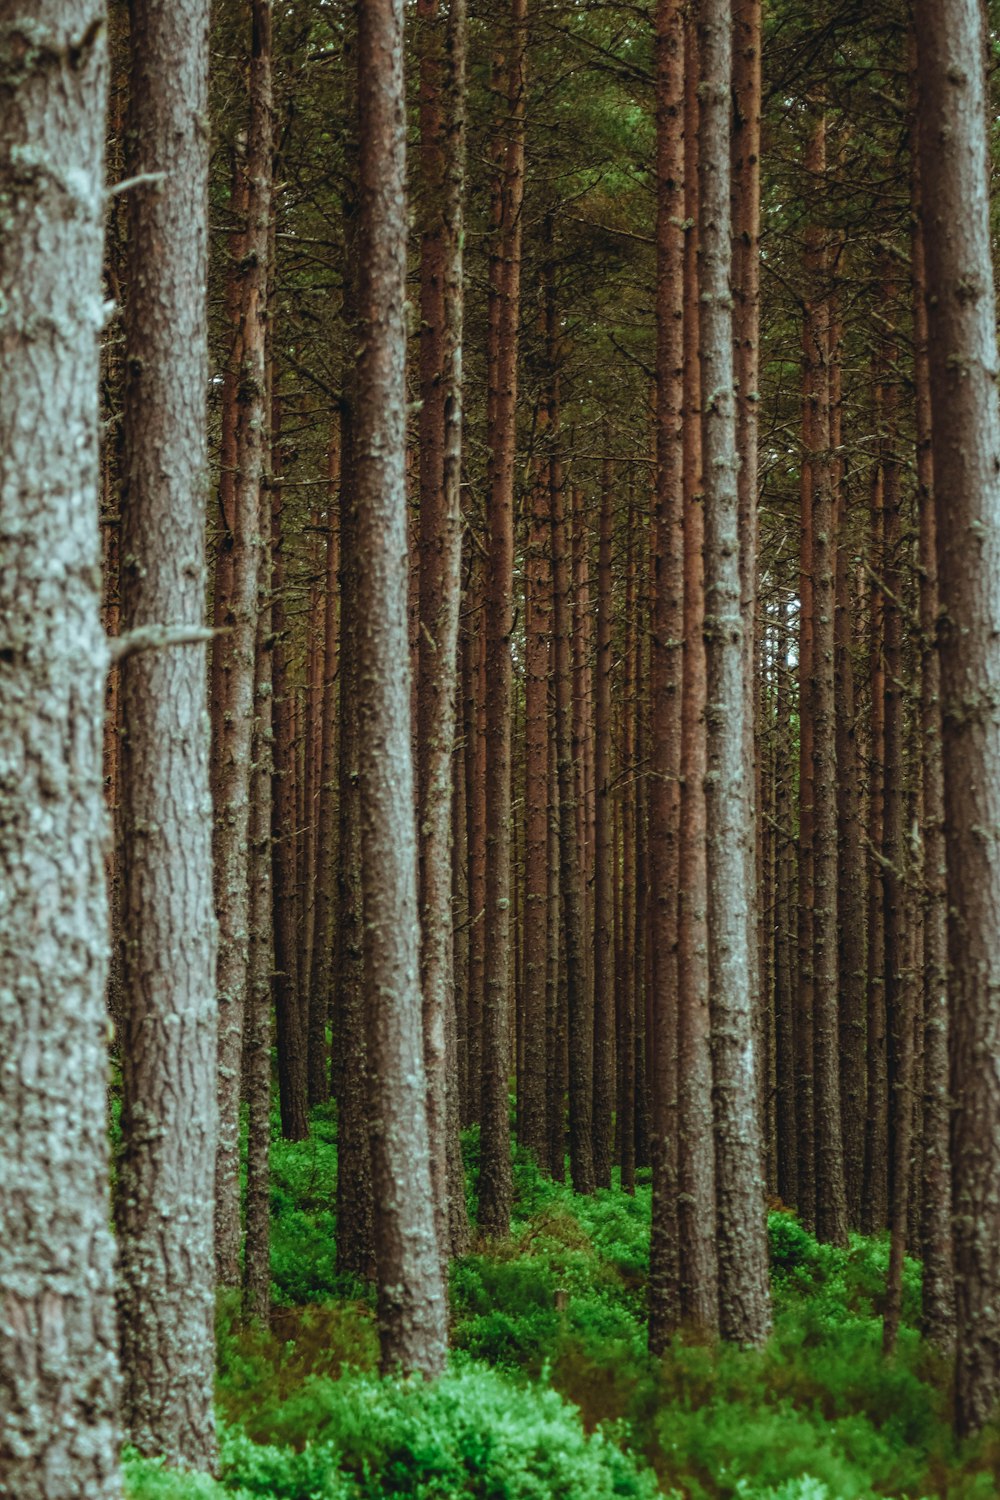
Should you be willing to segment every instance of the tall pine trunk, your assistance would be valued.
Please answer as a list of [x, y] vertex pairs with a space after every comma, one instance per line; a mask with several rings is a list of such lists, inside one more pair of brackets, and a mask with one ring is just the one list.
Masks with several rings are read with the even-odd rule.
[[682, 542], [684, 457], [682, 424], [684, 273], [684, 21], [680, 0], [660, 0], [656, 14], [657, 77], [656, 382], [656, 457], [653, 526], [650, 661], [651, 733], [648, 851], [651, 896], [649, 938], [652, 948], [652, 1031], [649, 1038], [652, 1085], [651, 1158], [654, 1172], [650, 1274], [650, 1348], [660, 1352], [677, 1324], [680, 1312], [677, 1231], [677, 921], [681, 751], [681, 687], [684, 571]]
[[689, 18], [685, 25], [685, 197], [683, 401], [684, 485], [683, 504], [684, 600], [681, 726], [681, 804], [679, 869], [678, 956], [678, 1226], [680, 1269], [680, 1309], [684, 1323], [710, 1335], [718, 1326], [718, 1290], [715, 1221], [715, 1168], [712, 1126], [712, 1072], [710, 1040], [705, 817], [706, 738], [705, 733], [706, 674], [704, 636], [704, 531], [701, 486], [701, 464], [697, 234], [697, 181], [698, 63], [696, 26]]
[[365, 1018], [369, 1049], [370, 1137], [382, 1368], [435, 1375], [443, 1368], [447, 1342], [445, 1294], [435, 1227], [425, 1086], [419, 964], [416, 828], [411, 738], [407, 603], [405, 320], [407, 231], [405, 188], [405, 106], [402, 0], [362, 0], [358, 10], [359, 198], [358, 251], [358, 353], [353, 461], [357, 500], [356, 538], [358, 558], [356, 645], [359, 724], [358, 768], [361, 822]]
[[484, 984], [483, 988], [480, 1225], [487, 1234], [503, 1238], [509, 1229], [512, 1188], [508, 1110], [510, 1060], [511, 754], [514, 507], [518, 332], [520, 302], [521, 210], [524, 182], [524, 148], [526, 0], [512, 0], [493, 72], [500, 113], [494, 145], [495, 173], [491, 190], [493, 238], [490, 250], [487, 425], [489, 459], [487, 515], [488, 557], [485, 592], [486, 670], [489, 687], [485, 702], [486, 756], [485, 794], [488, 817], [485, 846]]
[[258, 584], [263, 566], [262, 539], [266, 518], [260, 490], [268, 459], [269, 410], [265, 363], [272, 180], [272, 98], [269, 3], [255, 7], [251, 43], [246, 170], [246, 228], [241, 247], [239, 324], [234, 337], [237, 412], [233, 452], [236, 469], [218, 567], [223, 569], [224, 595], [217, 602], [216, 623], [224, 629], [214, 643], [212, 669], [214, 702], [215, 896], [219, 927], [217, 979], [219, 1136], [216, 1169], [216, 1264], [218, 1280], [229, 1285], [238, 1284], [240, 1243], [239, 1122], [244, 1015], [248, 974], [249, 916], [248, 843]]
[[729, 8], [724, 0], [700, 0], [697, 11], [700, 49], [699, 188], [699, 270], [705, 530], [705, 629], [707, 672], [707, 766], [706, 787], [709, 950], [716, 1149], [720, 1325], [724, 1337], [753, 1345], [765, 1342], [771, 1326], [759, 1108], [757, 1099], [750, 970], [747, 906], [752, 853], [746, 846], [749, 824], [743, 728], [744, 713], [741, 591], [740, 586], [736, 436], [730, 281], [730, 203], [729, 132], [732, 53]]
[[427, 0], [420, 17], [420, 103], [422, 191], [420, 386], [420, 629], [417, 690], [418, 816], [420, 833], [421, 971], [432, 1179], [440, 1250], [447, 1256], [451, 1237], [449, 1212], [464, 1209], [464, 1185], [449, 1182], [449, 1092], [457, 1086], [454, 1071], [449, 1069], [447, 1040], [455, 1005], [452, 937], [451, 782], [455, 711], [462, 529], [459, 499], [462, 408], [462, 289], [465, 92], [465, 0], [450, 0], [443, 15], [436, 0]]
[[916, 0], [915, 9], [921, 113], [920, 164], [924, 203], [937, 542], [941, 608], [941, 680], [951, 975], [951, 1080], [957, 1106], [951, 1123], [957, 1304], [956, 1396], [959, 1431], [975, 1430], [995, 1413], [1000, 1392], [1000, 1102], [995, 1061], [1000, 1045], [1000, 946], [995, 918], [1000, 904], [1000, 712], [1000, 642], [994, 618], [1000, 585], [1000, 421], [996, 385], [998, 364], [991, 257], [982, 12], [976, 0]]
[[[205, 646], [193, 644], [137, 653], [123, 663], [122, 868], [123, 981], [126, 1013], [122, 1052], [122, 1150], [116, 1206], [120, 1271], [118, 1299], [125, 1427], [136, 1448], [194, 1468], [211, 1468], [217, 1455], [213, 1404], [215, 1288], [213, 1198], [217, 1126], [215, 958]], [[203, 0], [168, 7], [140, 0], [131, 8], [131, 174], [164, 173], [165, 184], [131, 193], [126, 314], [125, 501], [123, 508], [123, 622], [127, 630], [200, 628], [206, 595], [204, 520], [207, 373], [208, 145], [201, 121], [207, 107], [209, 11]]]
[[6, 5], [0, 51], [0, 98], [4, 122], [0, 151], [0, 187], [5, 219], [0, 245], [0, 639], [0, 912], [0, 1049], [0, 1207], [0, 1491], [23, 1500], [112, 1500], [120, 1494], [112, 1242], [108, 1227], [105, 984], [108, 970], [105, 847], [108, 832], [102, 785], [102, 723], [108, 651], [100, 620], [98, 334], [105, 320], [101, 285], [107, 59], [104, 5], [91, 0]]

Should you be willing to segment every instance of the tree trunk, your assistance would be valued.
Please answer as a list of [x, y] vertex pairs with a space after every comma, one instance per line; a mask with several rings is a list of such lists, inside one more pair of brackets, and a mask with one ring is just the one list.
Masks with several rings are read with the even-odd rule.
[[610, 432], [606, 426], [604, 435], [605, 455], [602, 466], [598, 574], [595, 716], [595, 800], [593, 966], [594, 978], [593, 1150], [596, 1186], [611, 1187], [613, 1109], [615, 1100], [615, 1024], [613, 906], [614, 865], [611, 818], [612, 658], [613, 605], [612, 570], [614, 472], [609, 450]]
[[470, 920], [468, 967], [466, 1038], [468, 1094], [463, 1124], [479, 1122], [481, 1118], [483, 974], [484, 969], [485, 853], [486, 825], [485, 779], [485, 633], [481, 563], [473, 568], [463, 659], [465, 682], [465, 764]]
[[[813, 300], [805, 318], [806, 366], [809, 376], [809, 442], [806, 459], [811, 471], [811, 563], [812, 835], [812, 888], [814, 1097], [816, 1232], [819, 1240], [847, 1248], [847, 1223], [840, 1107], [837, 887], [838, 880], [834, 639], [836, 533], [830, 438], [830, 337], [829, 262], [819, 229], [810, 231], [807, 258]], [[825, 116], [819, 115], [811, 138], [809, 166], [818, 179], [826, 175]]]
[[339, 705], [338, 815], [337, 1008], [334, 1026], [333, 1081], [338, 1105], [337, 1268], [371, 1279], [375, 1274], [373, 1186], [368, 1131], [369, 1063], [363, 1000], [360, 800], [358, 778], [360, 743], [358, 649], [360, 620], [358, 594], [360, 556], [357, 537], [358, 503], [354, 455], [356, 396], [354, 357], [360, 341], [357, 320], [358, 217], [357, 48], [356, 14], [345, 29], [344, 115], [347, 126], [344, 214], [345, 222], [345, 289], [341, 429], [341, 478], [339, 516], [341, 544], [341, 663]]
[[447, 1067], [448, 1017], [454, 1006], [451, 852], [451, 779], [455, 710], [462, 529], [459, 493], [461, 463], [462, 277], [465, 147], [465, 0], [449, 0], [447, 16], [440, 16], [437, 0], [421, 0], [420, 108], [422, 191], [420, 384], [420, 629], [418, 685], [418, 815], [420, 834], [421, 968], [425, 1060], [432, 1177], [439, 1247], [446, 1257], [450, 1244], [448, 1174], [448, 1094], [457, 1082]]
[[756, 749], [757, 669], [756, 608], [758, 579], [758, 447], [760, 280], [761, 62], [761, 0], [733, 0], [733, 45], [731, 171], [733, 324], [736, 407], [737, 482], [739, 513], [741, 608], [743, 627], [744, 750], [748, 792], [748, 844], [752, 865], [748, 880], [751, 892], [748, 908], [752, 1001], [762, 1139], [765, 1127], [767, 1031], [761, 962], [760, 903], [759, 877], [762, 857], [757, 799], [760, 776]]
[[706, 803], [709, 949], [716, 1148], [720, 1322], [724, 1338], [761, 1345], [770, 1333], [771, 1314], [751, 994], [747, 907], [751, 853], [746, 846], [749, 825], [743, 731], [742, 644], [730, 269], [729, 119], [731, 62], [730, 10], [724, 0], [699, 0], [698, 17], [701, 65], [699, 138], [700, 346], [703, 401], [707, 700], [707, 750]]
[[[315, 875], [315, 907], [310, 988], [310, 1003], [316, 1023], [321, 1017], [324, 1035], [333, 1010], [337, 911], [338, 811], [337, 781], [339, 725], [337, 711], [340, 668], [340, 595], [339, 576], [341, 561], [338, 496], [341, 474], [340, 412], [333, 419], [327, 462], [328, 491], [326, 513], [326, 546], [323, 632], [324, 636], [321, 718], [321, 754], [318, 796]], [[330, 1072], [334, 1073], [337, 1063], [333, 1059]]]
[[[843, 538], [848, 517], [848, 493], [843, 483], [841, 459], [834, 457], [838, 513], [835, 585], [835, 699], [837, 778], [838, 908], [839, 946], [838, 963], [840, 1006], [839, 1029], [841, 1121], [848, 1225], [856, 1230], [860, 1225], [863, 1179], [865, 1099], [865, 1012], [866, 1000], [865, 865], [863, 847], [861, 774], [855, 725], [856, 715], [852, 647], [853, 596], [848, 542]], [[831, 446], [835, 456], [840, 450], [840, 355], [838, 338], [831, 346]]]
[[89, 0], [42, 0], [41, 4], [5, 6], [0, 58], [3, 135], [0, 145], [0, 194], [5, 206], [0, 251], [0, 622], [0, 789], [4, 810], [0, 833], [0, 1044], [6, 1065], [0, 1072], [0, 1300], [0, 1492], [23, 1500], [111, 1500], [120, 1495], [112, 1242], [108, 1227], [105, 984], [108, 970], [105, 847], [108, 830], [102, 784], [102, 722], [108, 650], [100, 621], [98, 333], [104, 322], [101, 285], [107, 56], [104, 6]]
[[248, 839], [258, 588], [266, 513], [261, 501], [262, 478], [268, 459], [269, 420], [265, 357], [272, 182], [271, 9], [269, 2], [254, 6], [249, 87], [247, 162], [246, 232], [242, 243], [240, 324], [236, 334], [237, 367], [236, 470], [223, 566], [227, 595], [217, 603], [216, 622], [225, 632], [216, 637], [212, 664], [214, 697], [219, 706], [215, 721], [215, 896], [219, 927], [218, 967], [218, 1083], [219, 1131], [216, 1170], [216, 1273], [223, 1285], [238, 1285], [240, 1240], [239, 1117], [244, 1015], [248, 972], [249, 918]]
[[559, 801], [559, 862], [562, 922], [564, 939], [569, 1077], [569, 1121], [571, 1177], [575, 1192], [592, 1193], [595, 1187], [592, 1147], [592, 1079], [593, 1015], [588, 1003], [583, 928], [584, 907], [572, 739], [571, 588], [562, 464], [559, 452], [559, 389], [555, 298], [550, 266], [546, 278], [546, 320], [551, 387], [549, 406], [550, 465], [551, 543], [553, 594], [553, 651], [556, 753]]
[[781, 605], [778, 622], [778, 649], [776, 661], [776, 738], [775, 809], [776, 835], [778, 839], [775, 928], [775, 1015], [777, 1183], [779, 1197], [786, 1206], [795, 1207], [798, 1203], [797, 1061], [795, 1047], [795, 1007], [796, 989], [793, 962], [795, 894], [796, 890], [794, 839], [792, 828], [793, 779], [793, 751], [791, 725], [792, 673], [788, 665], [788, 605]]
[[[861, 1230], [869, 1234], [883, 1230], [888, 1220], [888, 1110], [886, 1068], [885, 938], [884, 878], [881, 863], [873, 858], [869, 861], [868, 935], [867, 1096]], [[875, 579], [870, 592], [870, 741], [868, 836], [870, 850], [881, 850], [884, 821], [885, 752], [885, 700], [883, 646], [884, 597], [879, 581], [883, 564], [883, 488], [881, 464], [876, 462], [872, 478], [870, 559]], [[881, 403], [880, 387], [876, 386], [875, 398], [877, 414]]]
[[697, 179], [698, 65], [696, 28], [690, 19], [685, 26], [685, 203], [683, 217], [687, 225], [684, 251], [683, 454], [684, 642], [681, 717], [681, 783], [678, 940], [678, 1213], [681, 1315], [685, 1323], [709, 1336], [718, 1330], [718, 1290], [715, 1221], [715, 1169], [712, 1127], [712, 1070], [710, 1040], [704, 780], [706, 772], [703, 523], [701, 476], [698, 285], [697, 276]]
[[274, 991], [281, 1133], [288, 1140], [305, 1140], [309, 1133], [308, 1107], [307, 1014], [300, 989], [296, 888], [297, 862], [295, 830], [301, 826], [296, 803], [297, 775], [286, 600], [281, 473], [281, 403], [277, 390], [272, 397], [272, 470], [274, 477], [271, 510], [271, 582], [273, 743], [272, 798], [272, 889], [274, 920]]
[[407, 230], [405, 191], [405, 107], [402, 0], [362, 0], [358, 13], [358, 84], [360, 157], [358, 259], [358, 354], [353, 466], [357, 495], [356, 537], [358, 560], [356, 649], [358, 686], [365, 1017], [369, 1048], [370, 1134], [382, 1369], [437, 1375], [443, 1368], [447, 1347], [446, 1304], [434, 1219], [421, 1018], [416, 831], [411, 739], [407, 601], [405, 321]]
[[621, 1022], [619, 1040], [618, 1140], [622, 1188], [628, 1192], [635, 1192], [636, 1091], [636, 996], [633, 967], [636, 932], [635, 858], [636, 832], [635, 710], [637, 649], [636, 606], [636, 532], [634, 502], [630, 496], [627, 518], [622, 716], [622, 769], [625, 777], [621, 794], [622, 818], [621, 903], [622, 938], [617, 983], [621, 999]]
[[920, 702], [923, 868], [924, 873], [923, 998], [922, 1215], [919, 1242], [924, 1269], [922, 1327], [926, 1337], [942, 1350], [953, 1349], [955, 1334], [955, 1303], [949, 1146], [947, 891], [944, 790], [941, 740], [940, 661], [937, 639], [939, 608], [928, 332], [926, 265], [917, 139], [913, 141], [913, 229], [911, 234], [917, 487], [919, 521]]
[[546, 1008], [548, 932], [548, 840], [549, 644], [552, 592], [548, 546], [550, 531], [547, 469], [540, 464], [532, 490], [531, 520], [526, 562], [525, 747], [525, 791], [526, 815], [524, 933], [525, 962], [524, 999], [525, 1056], [521, 1144], [535, 1152], [540, 1163], [547, 1163], [546, 1071]]
[[[213, 1404], [215, 1288], [212, 1197], [216, 1142], [216, 927], [213, 907], [205, 648], [191, 645], [135, 653], [123, 668], [122, 869], [123, 988], [127, 1001], [122, 1053], [122, 1147], [116, 1208], [120, 1270], [118, 1299], [124, 1424], [134, 1447], [193, 1468], [212, 1469], [217, 1455]], [[204, 0], [167, 8], [139, 0], [131, 7], [131, 174], [165, 173], [166, 186], [131, 193], [126, 314], [125, 495], [123, 510], [123, 618], [126, 629], [200, 627], [206, 592], [203, 492], [206, 471], [208, 147], [201, 120], [207, 107], [209, 13]]]
[[520, 303], [521, 209], [524, 181], [524, 148], [526, 0], [512, 0], [500, 52], [494, 62], [494, 84], [501, 111], [494, 144], [495, 175], [491, 191], [493, 233], [489, 269], [488, 412], [488, 559], [485, 592], [486, 667], [489, 690], [486, 696], [486, 804], [489, 819], [486, 833], [480, 1199], [480, 1226], [487, 1235], [500, 1238], [508, 1234], [512, 1191], [508, 1110], [510, 1050], [511, 747], [514, 509], [518, 330]]
[[650, 1253], [649, 1341], [651, 1350], [661, 1353], [680, 1319], [677, 1210], [677, 1019], [678, 985], [677, 921], [681, 751], [681, 687], [684, 567], [682, 530], [684, 503], [683, 393], [684, 233], [684, 19], [680, 0], [659, 0], [656, 13], [657, 82], [656, 375], [656, 458], [653, 527], [650, 662], [651, 734], [648, 849], [651, 902], [648, 934], [652, 949], [652, 1029], [649, 1037], [652, 1086], [651, 1152], [653, 1172], [652, 1235]]
[[256, 690], [250, 830], [250, 942], [248, 995], [245, 1033], [244, 1078], [248, 1109], [246, 1224], [243, 1275], [243, 1308], [246, 1316], [266, 1323], [270, 1310], [270, 1149], [271, 1119], [272, 979], [274, 967], [272, 881], [271, 625], [269, 589], [262, 588], [258, 617]]
[[996, 831], [1000, 823], [1000, 640], [995, 627], [995, 603], [1000, 594], [1000, 414], [997, 397], [997, 354], [991, 256], [982, 15], [976, 0], [917, 0], [915, 7], [921, 111], [920, 167], [924, 199], [937, 542], [941, 606], [941, 679], [951, 974], [951, 1079], [957, 1105], [952, 1124], [957, 1331], [956, 1384], [958, 1427], [962, 1433], [977, 1429], [995, 1413], [1000, 1392], [1000, 1102], [995, 1061], [1000, 1045], [1000, 957], [996, 921], [1000, 892]]

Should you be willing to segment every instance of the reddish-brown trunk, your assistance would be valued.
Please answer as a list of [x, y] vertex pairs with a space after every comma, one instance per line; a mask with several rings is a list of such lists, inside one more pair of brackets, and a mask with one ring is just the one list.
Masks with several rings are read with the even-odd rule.
[[272, 889], [274, 916], [274, 986], [279, 1092], [282, 1132], [286, 1139], [301, 1140], [308, 1136], [307, 1018], [300, 991], [298, 965], [295, 832], [299, 825], [296, 791], [295, 735], [287, 618], [281, 474], [281, 398], [276, 392], [272, 400], [272, 447], [271, 580], [273, 744], [272, 805]]
[[[612, 660], [613, 605], [612, 582], [613, 510], [614, 475], [611, 457], [606, 451], [602, 466], [598, 574], [595, 715], [594, 925], [593, 969], [594, 981], [594, 1075], [592, 1128], [595, 1181], [598, 1188], [611, 1186], [612, 1127], [615, 1087], [615, 1030], [613, 882], [614, 874], [611, 805]], [[610, 445], [610, 432], [605, 428], [605, 450]]]
[[549, 638], [551, 627], [551, 585], [548, 546], [550, 532], [548, 491], [544, 469], [536, 472], [531, 501], [531, 519], [526, 562], [525, 628], [526, 632], [525, 681], [525, 792], [526, 814], [524, 932], [524, 1055], [521, 1142], [543, 1162], [547, 1160], [546, 1079], [546, 1002], [548, 930], [548, 844]]
[[655, 423], [656, 456], [652, 550], [650, 666], [650, 764], [648, 844], [650, 898], [651, 1004], [652, 1026], [647, 1038], [652, 1086], [651, 1151], [653, 1178], [649, 1340], [653, 1352], [662, 1352], [680, 1316], [677, 1228], [677, 911], [681, 752], [681, 640], [683, 628], [683, 541], [684, 463], [682, 417], [683, 395], [684, 228], [684, 9], [678, 0], [659, 0], [656, 15], [657, 82], [656, 375]]
[[492, 188], [493, 230], [489, 269], [488, 410], [488, 562], [485, 595], [487, 669], [489, 689], [486, 699], [486, 798], [489, 820], [486, 842], [480, 1200], [480, 1227], [492, 1237], [508, 1234], [512, 1191], [508, 1111], [510, 1047], [511, 743], [514, 508], [518, 331], [520, 306], [521, 206], [524, 183], [524, 134], [527, 0], [511, 0], [509, 16], [494, 67], [494, 85], [501, 110], [494, 143], [495, 175]]
[[955, 1303], [949, 1147], [950, 1106], [948, 1064], [947, 875], [946, 871], [944, 790], [941, 742], [940, 662], [937, 642], [939, 607], [928, 332], [926, 268], [918, 155], [914, 141], [912, 197], [914, 213], [911, 237], [918, 519], [919, 523], [920, 698], [924, 923], [922, 959], [923, 989], [922, 1202], [920, 1241], [923, 1275], [922, 1326], [926, 1336], [940, 1349], [950, 1349], [955, 1340]]

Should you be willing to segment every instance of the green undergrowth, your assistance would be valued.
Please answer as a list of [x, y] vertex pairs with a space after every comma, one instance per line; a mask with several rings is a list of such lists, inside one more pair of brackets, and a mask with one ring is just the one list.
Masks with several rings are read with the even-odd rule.
[[[888, 1259], [888, 1239], [853, 1237], [847, 1251], [820, 1245], [786, 1212], [768, 1220], [776, 1329], [763, 1351], [707, 1346], [682, 1333], [659, 1361], [644, 1347], [651, 1188], [645, 1172], [633, 1197], [615, 1188], [584, 1198], [545, 1177], [527, 1155], [515, 1150], [515, 1203], [510, 1240], [498, 1245], [479, 1242], [451, 1268], [451, 1359], [447, 1374], [434, 1385], [379, 1377], [373, 1294], [364, 1284], [337, 1276], [335, 1264], [336, 1127], [331, 1111], [319, 1111], [308, 1143], [275, 1142], [272, 1167], [274, 1313], [268, 1328], [241, 1326], [237, 1301], [220, 1299], [218, 1400], [221, 1452], [219, 1480], [177, 1474], [133, 1457], [126, 1466], [130, 1500], [213, 1500], [225, 1496], [312, 1500], [392, 1496], [505, 1500], [668, 1495], [693, 1500], [990, 1500], [1000, 1494], [1000, 1431], [959, 1449], [949, 1434], [947, 1369], [919, 1337], [920, 1268], [907, 1261], [899, 1349], [890, 1361], [881, 1352], [881, 1314]], [[479, 1142], [473, 1130], [464, 1139], [470, 1206], [474, 1211]]]

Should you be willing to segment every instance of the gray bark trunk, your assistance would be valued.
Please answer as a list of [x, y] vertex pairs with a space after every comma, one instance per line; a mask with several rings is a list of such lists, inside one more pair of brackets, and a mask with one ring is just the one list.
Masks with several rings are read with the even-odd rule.
[[0, 985], [0, 1305], [0, 1492], [26, 1500], [110, 1500], [118, 1495], [115, 1335], [107, 1193], [105, 984], [108, 966], [108, 909], [105, 878], [106, 817], [102, 784], [102, 722], [108, 651], [100, 621], [100, 546], [98, 516], [98, 336], [104, 320], [101, 292], [104, 130], [107, 66], [104, 6], [94, 0], [5, 0], [0, 6], [0, 209], [0, 388]]
[[[124, 998], [122, 1153], [116, 1206], [120, 1260], [119, 1329], [123, 1373], [123, 1418], [132, 1443], [143, 1452], [196, 1468], [211, 1468], [215, 1460], [213, 1187], [217, 1133], [215, 959], [205, 647], [188, 645], [136, 653], [123, 664], [122, 824], [122, 914]], [[206, 598], [205, 544], [207, 339], [208, 142], [203, 122], [207, 106], [209, 9], [207, 0], [137, 0], [131, 12], [131, 174], [164, 173], [164, 183], [137, 187], [131, 194], [126, 312], [125, 473], [122, 549], [123, 618], [126, 628], [200, 626]]]
[[447, 1341], [445, 1296], [433, 1212], [421, 1016], [414, 781], [410, 737], [405, 458], [405, 321], [407, 227], [405, 195], [405, 113], [402, 0], [362, 0], [359, 10], [358, 88], [361, 153], [360, 168], [357, 407], [354, 441], [358, 548], [357, 645], [365, 1009], [370, 1061], [370, 1131], [382, 1367], [435, 1375], [443, 1368]]
[[706, 792], [709, 950], [716, 1149], [720, 1322], [723, 1337], [759, 1345], [770, 1333], [771, 1319], [761, 1146], [751, 1000], [748, 899], [754, 852], [747, 847], [748, 797], [743, 741], [742, 635], [730, 265], [729, 139], [731, 48], [729, 7], [725, 0], [701, 0], [698, 10], [701, 69], [699, 139], [699, 268], [705, 512], [706, 657], [708, 683]]

